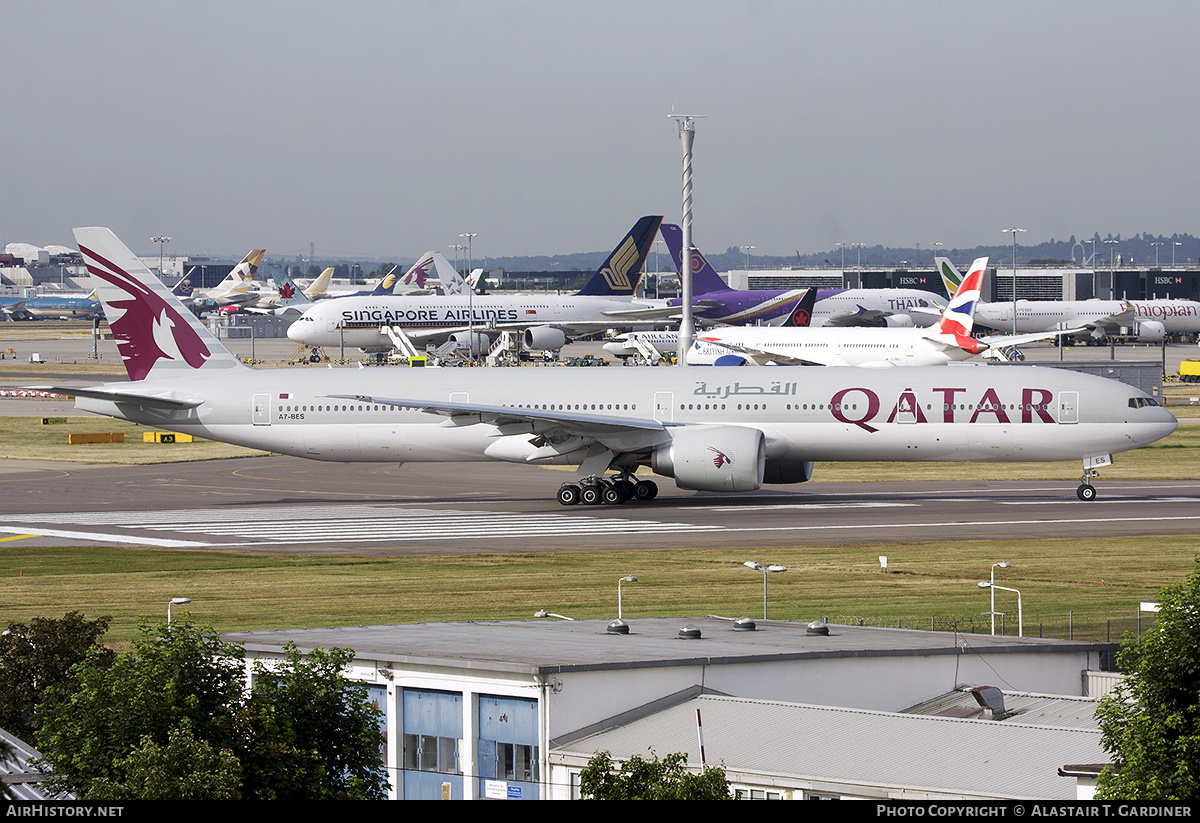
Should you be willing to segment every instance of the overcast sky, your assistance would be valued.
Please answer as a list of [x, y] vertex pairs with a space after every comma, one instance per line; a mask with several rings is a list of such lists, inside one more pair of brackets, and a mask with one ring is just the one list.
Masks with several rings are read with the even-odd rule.
[[962, 247], [1003, 242], [1002, 229], [1016, 224], [1030, 241], [1110, 234], [1197, 232], [1200, 125], [1200, 2], [1175, 2], [803, 2], [505, 1], [277, 2], [100, 2], [5, 0], [0, 6], [3, 124], [0, 128], [0, 242], [73, 245], [72, 226], [109, 225], [139, 254], [157, 253], [152, 234], [173, 236], [168, 252], [238, 255], [255, 246], [275, 255], [303, 254], [413, 258], [427, 249], [446, 251], [472, 231], [474, 257], [607, 250], [641, 214], [661, 214], [679, 222], [682, 149], [670, 111], [697, 114], [694, 167], [694, 234], [702, 251], [752, 243], [759, 255], [823, 251], [841, 243]]

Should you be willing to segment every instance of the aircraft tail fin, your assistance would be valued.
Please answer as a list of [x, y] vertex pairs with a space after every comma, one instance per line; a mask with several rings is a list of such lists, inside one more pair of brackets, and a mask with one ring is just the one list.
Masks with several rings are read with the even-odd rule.
[[646, 216], [639, 220], [580, 291], [578, 295], [615, 296], [632, 296], [636, 290], [646, 258], [662, 220], [662, 216]]
[[75, 238], [86, 264], [130, 379], [141, 380], [152, 374], [188, 370], [241, 367], [240, 363], [167, 288], [107, 227], [74, 228]]
[[434, 256], [438, 252], [428, 251], [403, 275], [396, 277], [390, 288], [386, 293], [402, 294], [425, 290], [427, 281], [431, 273], [435, 268], [435, 261]]
[[302, 293], [307, 300], [311, 302], [321, 298], [326, 294], [330, 281], [331, 282], [334, 271], [334, 267], [326, 267], [317, 277]]
[[792, 327], [806, 327], [810, 326], [818, 289], [809, 287], [805, 290], [782, 325]]
[[433, 255], [434, 267], [441, 286], [442, 293], [446, 295], [466, 295], [469, 289], [465, 280], [443, 254], [435, 252]]
[[295, 307], [306, 305], [311, 302], [307, 296], [294, 281], [284, 266], [269, 264], [271, 271], [271, 277], [279, 297], [280, 308]]
[[390, 294], [395, 286], [400, 276], [397, 274], [398, 266], [393, 265], [391, 269], [385, 274], [371, 291], [370, 295], [377, 295]]
[[983, 278], [988, 262], [988, 256], [976, 259], [952, 296], [937, 326], [937, 333], [969, 337], [973, 328], [975, 307], [979, 301]]
[[198, 267], [192, 266], [171, 291], [171, 294], [182, 300], [191, 297], [196, 285], [194, 274]]
[[[693, 294], [707, 294], [732, 290], [725, 282], [702, 254], [693, 247], [692, 282]], [[676, 271], [682, 271], [682, 231], [679, 226], [671, 224], [663, 224], [660, 230], [672, 259]]]
[[962, 282], [962, 275], [955, 267], [948, 258], [942, 257], [935, 257], [935, 266], [946, 290], [947, 296], [952, 298], [954, 296]]

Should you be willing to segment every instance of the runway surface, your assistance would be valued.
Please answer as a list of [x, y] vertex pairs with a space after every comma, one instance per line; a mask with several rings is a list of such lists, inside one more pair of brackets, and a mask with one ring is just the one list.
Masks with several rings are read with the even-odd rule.
[[657, 500], [616, 506], [559, 506], [552, 494], [573, 472], [489, 464], [447, 465], [318, 464], [286, 456], [146, 466], [106, 466], [16, 461], [0, 461], [0, 544], [21, 541], [22, 545], [125, 545], [301, 554], [410, 555], [709, 547], [755, 547], [952, 540], [1191, 534], [1200, 531], [1200, 481], [1099, 481], [1099, 499], [1085, 504], [1074, 496], [1078, 480], [962, 483], [811, 483], [744, 495], [721, 495], [680, 491], [664, 477]]

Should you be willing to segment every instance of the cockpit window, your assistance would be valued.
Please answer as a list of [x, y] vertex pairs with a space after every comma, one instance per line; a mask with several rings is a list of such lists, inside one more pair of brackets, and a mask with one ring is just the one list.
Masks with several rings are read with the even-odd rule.
[[1129, 408], [1157, 407], [1155, 406], [1161, 406], [1157, 399], [1150, 397], [1131, 397], [1128, 401]]

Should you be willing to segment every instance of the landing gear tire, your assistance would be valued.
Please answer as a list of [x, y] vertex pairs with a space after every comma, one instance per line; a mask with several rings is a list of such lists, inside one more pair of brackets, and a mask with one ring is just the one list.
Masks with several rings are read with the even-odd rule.
[[605, 486], [602, 492], [602, 497], [603, 503], [610, 505], [619, 505], [624, 503], [628, 499], [625, 490], [616, 483]]
[[592, 484], [588, 484], [581, 487], [580, 494], [580, 502], [585, 505], [599, 505], [602, 501], [602, 490], [600, 486]]
[[578, 504], [581, 499], [581, 490], [579, 486], [574, 484], [563, 484], [557, 492], [557, 499], [560, 504], [564, 506], [569, 506]]
[[1090, 484], [1084, 483], [1077, 488], [1077, 497], [1082, 501], [1088, 502], [1094, 500], [1097, 494], [1095, 487]]
[[649, 480], [643, 480], [637, 482], [634, 486], [634, 491], [633, 498], [640, 501], [648, 501], [653, 499], [657, 496], [658, 490], [657, 484]]

